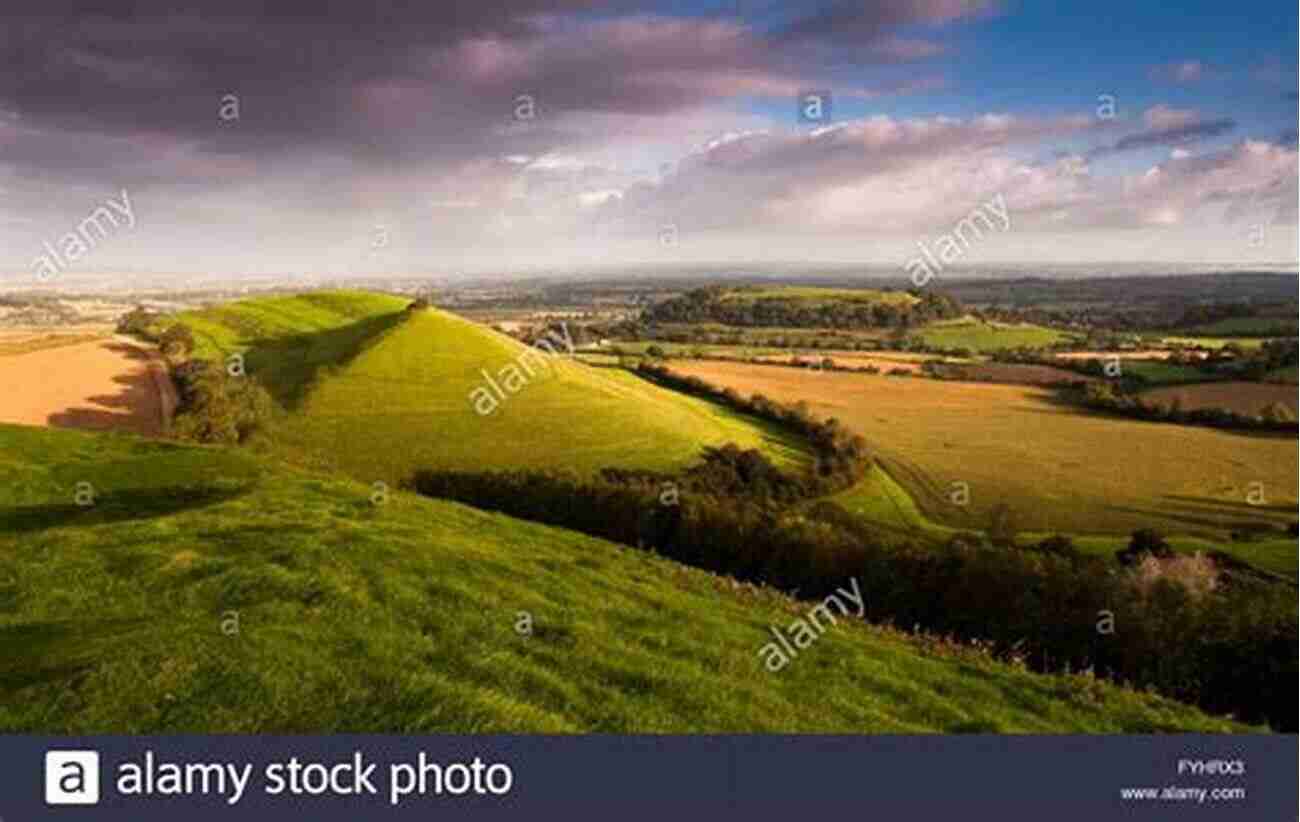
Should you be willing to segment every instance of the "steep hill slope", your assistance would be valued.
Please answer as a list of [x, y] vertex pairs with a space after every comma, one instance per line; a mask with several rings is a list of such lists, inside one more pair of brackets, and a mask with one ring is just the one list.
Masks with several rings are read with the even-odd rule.
[[284, 411], [268, 440], [270, 449], [300, 464], [345, 472], [364, 481], [401, 482], [418, 468], [559, 468], [585, 473], [609, 466], [663, 470], [677, 469], [695, 459], [703, 446], [730, 443], [762, 449], [779, 463], [801, 463], [808, 458], [801, 444], [783, 431], [721, 407], [662, 389], [624, 373], [592, 368], [569, 358], [567, 341], [558, 335], [551, 342], [556, 355], [530, 348], [478, 324], [432, 309], [405, 313], [406, 299], [358, 292], [320, 292], [293, 297], [247, 300], [178, 316], [203, 341], [195, 355], [215, 358], [243, 352], [248, 373], [268, 387]]
[[277, 434], [278, 445], [310, 464], [340, 468], [356, 478], [398, 480], [420, 467], [481, 468], [558, 468], [586, 473], [610, 465], [669, 470], [696, 459], [702, 446], [730, 442], [764, 449], [780, 462], [802, 461], [799, 443], [777, 429], [710, 403], [663, 390], [625, 373], [592, 368], [564, 357], [540, 353], [469, 321], [436, 310], [424, 310], [392, 329], [346, 366], [321, 381], [311, 393], [300, 415]]
[[1185, 706], [1078, 677], [1038, 676], [964, 652], [841, 619], [777, 674], [764, 671], [758, 649], [773, 639], [768, 630], [806, 615], [810, 606], [584, 536], [406, 495], [376, 496], [370, 486], [278, 468], [245, 452], [150, 442], [124, 436], [0, 426], [0, 732], [652, 731], [1066, 731], [1241, 730]]

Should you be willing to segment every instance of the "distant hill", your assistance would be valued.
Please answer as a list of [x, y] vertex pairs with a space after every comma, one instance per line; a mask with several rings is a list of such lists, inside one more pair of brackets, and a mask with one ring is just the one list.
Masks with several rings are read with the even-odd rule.
[[284, 409], [269, 439], [269, 448], [299, 464], [340, 470], [365, 481], [399, 482], [419, 468], [552, 468], [587, 473], [611, 466], [660, 470], [677, 469], [696, 459], [704, 446], [730, 442], [763, 450], [778, 463], [802, 463], [809, 458], [801, 443], [784, 431], [713, 404], [656, 387], [625, 372], [592, 368], [568, 357], [568, 344], [559, 333], [551, 341], [552, 352], [531, 348], [483, 326], [432, 308], [405, 313], [406, 300], [357, 292], [323, 292], [294, 297], [242, 301], [178, 316], [202, 341], [196, 356], [222, 357], [244, 351], [248, 374], [265, 384]]
[[0, 425], [0, 733], [339, 732], [1076, 732], [1232, 731], [1244, 728], [1165, 699], [1117, 688], [1088, 677], [1038, 676], [956, 647], [840, 619], [778, 673], [765, 671], [759, 651], [779, 629], [807, 615], [809, 604], [580, 535], [397, 492], [384, 496], [367, 484], [282, 468], [243, 449], [184, 446], [130, 437]]
[[660, 302], [646, 309], [642, 319], [652, 323], [718, 323], [731, 326], [754, 327], [812, 327], [836, 329], [890, 328], [914, 325], [962, 316], [961, 305], [951, 298], [935, 291], [917, 292], [795, 286], [767, 287], [737, 287], [709, 286]]

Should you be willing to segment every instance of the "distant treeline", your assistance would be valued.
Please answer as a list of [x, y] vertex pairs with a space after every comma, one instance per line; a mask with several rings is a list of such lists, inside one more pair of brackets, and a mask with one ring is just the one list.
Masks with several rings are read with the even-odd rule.
[[1254, 320], [1258, 323], [1252, 328], [1248, 323], [1232, 333], [1237, 336], [1256, 337], [1277, 337], [1294, 336], [1296, 332], [1297, 302], [1292, 300], [1286, 302], [1262, 304], [1257, 302], [1237, 302], [1194, 305], [1185, 308], [1182, 316], [1173, 324], [1175, 328], [1193, 329], [1203, 326], [1210, 326], [1223, 320], [1244, 319]]
[[[848, 577], [862, 581], [869, 620], [989, 644], [996, 655], [1021, 660], [1037, 671], [1086, 670], [1135, 687], [1150, 688], [1209, 710], [1291, 731], [1296, 730], [1297, 618], [1293, 588], [1242, 581], [1199, 593], [1168, 579], [1144, 584], [1105, 560], [1052, 549], [1050, 540], [1038, 551], [959, 540], [943, 548], [888, 544], [863, 523], [830, 503], [788, 507], [781, 504], [814, 493], [822, 481], [797, 484], [757, 454], [731, 446], [707, 451], [701, 463], [676, 476], [610, 469], [591, 479], [560, 473], [419, 471], [409, 483], [414, 491], [655, 551], [680, 562], [814, 599], [826, 596]], [[658, 381], [729, 402], [785, 424], [805, 425], [805, 414], [758, 397], [746, 401], [653, 367], [643, 372]], [[849, 442], [836, 428], [822, 428], [820, 451], [833, 467], [865, 458], [865, 450], [855, 444], [839, 458], [828, 456], [829, 444]], [[858, 469], [830, 478], [832, 488]]]
[[719, 323], [731, 326], [851, 329], [907, 327], [961, 316], [965, 310], [954, 298], [936, 291], [913, 291], [918, 300], [912, 303], [869, 302], [830, 298], [818, 301], [779, 297], [728, 300], [723, 297], [735, 290], [720, 286], [712, 286], [694, 290], [649, 307], [643, 314], [644, 321], [654, 323]]

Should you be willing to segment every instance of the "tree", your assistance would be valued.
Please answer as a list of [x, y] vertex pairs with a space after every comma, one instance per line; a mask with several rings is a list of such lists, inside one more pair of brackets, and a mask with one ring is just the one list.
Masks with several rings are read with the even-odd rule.
[[190, 361], [174, 370], [181, 401], [172, 429], [173, 434], [181, 438], [208, 443], [242, 443], [269, 424], [274, 410], [274, 402], [267, 391], [251, 377], [230, 375], [221, 365], [203, 361]]
[[158, 343], [163, 354], [170, 359], [179, 360], [186, 358], [193, 352], [195, 345], [195, 340], [191, 329], [184, 324], [178, 323], [167, 328], [159, 338]]
[[148, 328], [158, 319], [158, 315], [149, 311], [142, 306], [138, 306], [131, 311], [119, 318], [116, 328], [117, 333], [135, 336], [148, 340], [152, 340], [152, 335]]
[[1117, 560], [1123, 565], [1127, 566], [1139, 563], [1144, 557], [1149, 556], [1159, 559], [1166, 559], [1174, 557], [1174, 551], [1164, 539], [1162, 535], [1153, 529], [1140, 529], [1132, 533], [1129, 545], [1116, 553]]

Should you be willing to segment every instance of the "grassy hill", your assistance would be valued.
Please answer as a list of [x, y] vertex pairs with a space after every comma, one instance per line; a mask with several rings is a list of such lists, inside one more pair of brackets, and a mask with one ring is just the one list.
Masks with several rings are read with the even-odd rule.
[[[729, 442], [762, 449], [780, 463], [800, 463], [808, 457], [800, 443], [781, 430], [710, 403], [663, 390], [625, 373], [593, 368], [567, 357], [539, 354], [512, 339], [464, 319], [431, 308], [404, 314], [405, 299], [354, 292], [322, 292], [295, 297], [248, 300], [178, 316], [203, 342], [196, 356], [245, 352], [247, 372], [268, 387], [284, 410], [268, 440], [269, 449], [302, 465], [341, 471], [364, 481], [400, 482], [419, 468], [562, 468], [586, 474], [611, 465], [669, 471], [693, 461], [703, 446]], [[512, 393], [502, 386], [502, 369], [517, 368], [525, 382]], [[496, 397], [495, 407], [485, 415], [475, 405], [475, 391], [482, 389]]]
[[[208, 732], [779, 731], [906, 732], [940, 731], [1115, 732], [1243, 730], [1176, 703], [1078, 677], [1034, 675], [950, 646], [841, 620], [777, 674], [763, 670], [759, 653], [771, 625], [786, 626], [810, 607], [767, 590], [756, 589], [584, 536], [400, 493], [374, 504], [369, 485], [282, 468], [244, 451], [149, 442], [125, 436], [0, 426], [0, 732]], [[76, 504], [79, 482], [93, 490], [93, 505]]]

